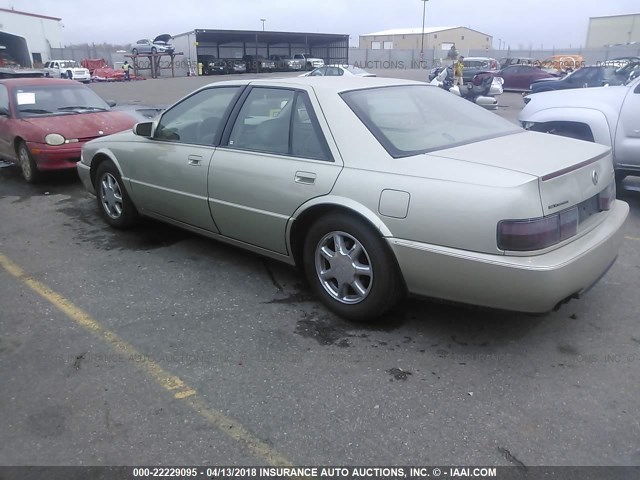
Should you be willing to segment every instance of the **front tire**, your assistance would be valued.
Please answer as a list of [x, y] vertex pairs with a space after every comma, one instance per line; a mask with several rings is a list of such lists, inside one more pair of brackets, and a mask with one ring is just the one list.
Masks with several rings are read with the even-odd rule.
[[402, 296], [403, 290], [402, 280], [395, 261], [380, 235], [367, 224], [346, 214], [339, 213], [327, 215], [318, 219], [310, 228], [306, 237], [303, 253], [303, 262], [305, 274], [312, 288], [327, 307], [341, 317], [358, 322], [369, 322], [382, 315], [392, 308]]
[[41, 176], [41, 172], [38, 170], [37, 165], [32, 156], [27, 146], [24, 142], [19, 142], [17, 149], [17, 153], [18, 161], [24, 180], [29, 183], [37, 183]]
[[131, 227], [138, 221], [139, 215], [133, 203], [130, 199], [125, 189], [119, 172], [115, 165], [110, 161], [105, 161], [98, 167], [95, 187], [98, 207], [105, 221], [114, 228], [123, 229]]
[[132, 51], [132, 55], [138, 55], [138, 50], [135, 48], [133, 48]]

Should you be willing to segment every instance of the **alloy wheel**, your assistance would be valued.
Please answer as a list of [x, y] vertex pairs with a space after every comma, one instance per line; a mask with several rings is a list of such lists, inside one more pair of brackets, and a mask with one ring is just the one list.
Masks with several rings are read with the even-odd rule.
[[364, 247], [354, 236], [342, 231], [333, 231], [325, 235], [318, 243], [315, 254], [315, 261], [316, 273], [321, 284], [327, 293], [334, 299], [341, 303], [350, 305], [357, 304], [365, 300], [369, 294], [373, 283], [373, 267], [368, 254]]
[[101, 203], [107, 215], [113, 219], [118, 219], [122, 215], [123, 209], [123, 200], [122, 191], [116, 178], [110, 173], [105, 173], [102, 178], [100, 184], [100, 195]]

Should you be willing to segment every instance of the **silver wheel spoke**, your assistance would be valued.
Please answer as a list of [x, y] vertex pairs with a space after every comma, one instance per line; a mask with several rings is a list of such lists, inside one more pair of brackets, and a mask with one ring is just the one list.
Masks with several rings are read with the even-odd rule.
[[348, 253], [349, 257], [355, 261], [356, 261], [362, 251], [362, 246], [359, 242], [355, 242], [354, 245]]
[[359, 280], [355, 280], [355, 281], [351, 283], [351, 287], [361, 296], [362, 296], [366, 295], [367, 291], [367, 290], [362, 284]]
[[343, 253], [343, 254], [347, 252], [343, 236], [339, 234], [335, 234], [333, 238], [335, 244], [336, 252], [337, 253]]
[[334, 258], [335, 254], [335, 252], [331, 251], [327, 246], [323, 246], [320, 250], [321, 255], [326, 259], [330, 261]]
[[347, 296], [349, 284], [343, 283], [338, 285], [338, 295], [341, 299], [345, 300]]
[[371, 277], [372, 275], [371, 267], [367, 265], [363, 265], [355, 262], [354, 266], [356, 274], [356, 275], [360, 276], [364, 276]]
[[335, 278], [333, 275], [331, 269], [320, 272], [320, 278], [323, 280], [330, 280]]

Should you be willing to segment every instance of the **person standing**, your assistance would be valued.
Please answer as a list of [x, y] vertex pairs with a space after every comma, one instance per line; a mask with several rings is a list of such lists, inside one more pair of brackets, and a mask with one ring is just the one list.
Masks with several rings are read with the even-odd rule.
[[463, 65], [464, 56], [460, 56], [454, 65], [454, 86], [458, 85], [458, 86], [462, 87], [464, 83], [463, 81], [463, 77], [464, 63]]
[[126, 60], [122, 66], [123, 69], [125, 74], [124, 79], [126, 81], [130, 81], [130, 71], [132, 67], [129, 63], [128, 65], [128, 61], [127, 62]]

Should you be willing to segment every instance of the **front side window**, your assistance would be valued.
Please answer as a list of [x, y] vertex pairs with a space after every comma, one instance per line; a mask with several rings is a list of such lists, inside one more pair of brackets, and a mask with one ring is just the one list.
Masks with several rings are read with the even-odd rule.
[[331, 156], [308, 98], [305, 93], [282, 89], [270, 88], [254, 88], [248, 96], [238, 115], [230, 135], [229, 142], [230, 147], [268, 153], [293, 156], [318, 160], [331, 160]]
[[277, 154], [289, 154], [289, 140], [291, 112], [295, 94], [293, 90], [266, 88], [254, 88], [249, 94], [238, 115], [230, 135], [229, 145], [235, 148], [251, 150]]
[[427, 85], [400, 86], [374, 88], [345, 92], [340, 95], [359, 118], [388, 152], [392, 156], [397, 158], [444, 149], [460, 145], [519, 132], [520, 128], [501, 118], [465, 100], [450, 94], [442, 89]]
[[202, 90], [192, 95], [173, 107], [162, 115], [153, 137], [160, 140], [201, 145], [213, 145], [219, 140], [224, 126], [223, 121], [235, 98], [239, 91], [239, 87], [221, 87]]

